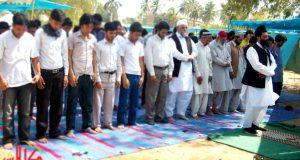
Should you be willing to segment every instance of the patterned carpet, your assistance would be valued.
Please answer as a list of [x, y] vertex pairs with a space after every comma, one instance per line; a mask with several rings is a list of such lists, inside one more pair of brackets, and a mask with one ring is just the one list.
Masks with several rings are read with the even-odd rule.
[[[151, 126], [144, 123], [144, 109], [140, 109], [138, 112], [138, 126], [130, 127], [123, 130], [112, 131], [108, 130], [104, 130], [104, 134], [93, 135], [85, 133], [77, 132], [75, 139], [67, 139], [66, 141], [56, 140], [51, 140], [46, 144], [37, 143], [35, 147], [25, 147], [30, 152], [38, 148], [39, 150], [35, 153], [34, 157], [40, 156], [44, 159], [50, 160], [55, 159], [99, 159], [124, 154], [134, 153], [142, 150], [160, 147], [180, 143], [184, 141], [192, 140], [200, 138], [205, 138], [208, 134], [219, 133], [233, 129], [240, 128], [241, 126], [243, 114], [241, 113], [236, 113], [227, 115], [213, 116], [207, 116], [197, 120], [183, 121], [179, 120], [174, 124], [158, 124]], [[300, 110], [287, 111], [280, 107], [273, 107], [268, 109], [268, 113], [265, 117], [264, 122], [278, 122], [298, 118], [300, 117]], [[31, 131], [31, 135], [34, 139], [35, 131], [35, 122], [32, 120]], [[81, 117], [79, 113], [76, 123], [77, 121], [76, 127], [79, 129], [81, 125]], [[65, 117], [63, 117], [60, 128], [65, 129]], [[2, 139], [2, 122], [1, 122], [0, 133]], [[114, 114], [114, 121], [116, 120], [116, 116]]]

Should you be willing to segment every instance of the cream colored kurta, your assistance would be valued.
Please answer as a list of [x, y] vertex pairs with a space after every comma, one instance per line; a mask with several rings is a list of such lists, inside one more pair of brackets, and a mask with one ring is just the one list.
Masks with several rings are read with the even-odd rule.
[[218, 92], [229, 91], [233, 88], [231, 79], [229, 73], [232, 69], [231, 67], [227, 67], [226, 65], [226, 61], [230, 63], [231, 61], [231, 57], [226, 45], [228, 45], [226, 43], [224, 44], [223, 45], [216, 40], [213, 40], [209, 45], [209, 46], [211, 50], [211, 54], [213, 63], [212, 62], [213, 71], [212, 88], [214, 92]]
[[[212, 64], [212, 60], [211, 56], [210, 49], [208, 46], [204, 46], [201, 41], [199, 41], [196, 46], [197, 48], [197, 54], [195, 59], [194, 60], [194, 65], [195, 71], [193, 83], [194, 83], [194, 93], [197, 94], [211, 94], [213, 93], [211, 85], [211, 82], [208, 81], [210, 75], [211, 77], [213, 73]], [[200, 86], [197, 82], [197, 77], [198, 77], [201, 76], [203, 80], [201, 84]]]

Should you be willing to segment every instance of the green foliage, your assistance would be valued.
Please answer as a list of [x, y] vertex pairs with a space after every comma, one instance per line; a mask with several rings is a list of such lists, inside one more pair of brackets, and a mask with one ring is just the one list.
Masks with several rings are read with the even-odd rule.
[[158, 23], [160, 21], [164, 21], [168, 22], [170, 26], [175, 26], [176, 23], [178, 19], [178, 12], [175, 11], [177, 10], [173, 7], [172, 7], [168, 9], [167, 12], [157, 15], [154, 19], [154, 24]]
[[201, 18], [203, 22], [208, 23], [212, 21], [216, 16], [215, 5], [214, 3], [210, 1], [210, 2], [207, 3], [204, 8], [201, 14]]
[[252, 11], [252, 10], [257, 8], [259, 5], [259, 0], [228, 0], [226, 4], [222, 4], [221, 20], [225, 23], [232, 19], [239, 20], [243, 20], [247, 18]]
[[184, 0], [181, 4], [179, 10], [179, 12], [188, 17], [193, 21], [193, 25], [195, 25], [196, 21], [198, 21], [201, 17], [202, 12], [203, 8], [202, 7], [197, 0]]
[[99, 9], [99, 6], [101, 9], [102, 4], [97, 1], [99, 0], [52, 0], [55, 2], [68, 5], [73, 7], [73, 9], [65, 11], [66, 15], [72, 19], [75, 25], [78, 24], [79, 19], [83, 13], [88, 13], [92, 14], [96, 13]]
[[292, 17], [294, 13], [296, 13], [300, 14], [300, 0], [228, 0], [226, 4], [222, 4], [221, 20], [225, 23], [226, 23], [231, 19], [239, 20], [252, 19], [256, 20], [269, 19], [275, 19], [273, 18], [279, 19]]
[[122, 5], [119, 1], [115, 0], [107, 0], [109, 1], [104, 4], [104, 9], [109, 13], [109, 17], [110, 21], [115, 20], [119, 19], [118, 18], [118, 11], [119, 7], [123, 6]]

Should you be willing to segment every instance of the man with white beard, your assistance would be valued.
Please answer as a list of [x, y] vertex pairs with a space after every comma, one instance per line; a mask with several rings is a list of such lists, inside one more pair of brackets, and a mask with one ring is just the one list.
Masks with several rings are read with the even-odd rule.
[[247, 50], [246, 57], [246, 62], [247, 64], [245, 73], [242, 80], [243, 85], [240, 96], [242, 104], [246, 107], [243, 126], [245, 132], [252, 134], [257, 134], [257, 130], [266, 131], [266, 129], [259, 127], [259, 123], [261, 123], [266, 112], [269, 105], [270, 106], [275, 105], [275, 101], [280, 97], [275, 93], [273, 92], [272, 77], [275, 73], [275, 69], [277, 66], [273, 56], [268, 49], [268, 40], [269, 36], [265, 26], [262, 25], [257, 28], [255, 32], [255, 36], [257, 37], [257, 43], [252, 47]]
[[173, 78], [169, 84], [169, 91], [167, 96], [165, 112], [169, 123], [174, 123], [173, 114], [175, 107], [177, 112], [176, 117], [177, 118], [185, 120], [189, 120], [185, 115], [187, 107], [190, 103], [193, 91], [193, 68], [192, 61], [195, 56], [197, 51], [195, 45], [192, 41], [187, 35], [188, 24], [186, 20], [179, 20], [177, 23], [177, 31], [170, 38], [174, 41], [177, 51], [185, 55], [184, 59], [173, 58], [174, 63]]
[[195, 69], [194, 78], [194, 91], [192, 101], [192, 117], [196, 119], [200, 116], [204, 116], [206, 111], [207, 111], [207, 105], [209, 94], [213, 93], [211, 86], [212, 76], [212, 61], [211, 57], [210, 48], [208, 47], [209, 41], [210, 43], [211, 34], [208, 30], [204, 29], [203, 28], [200, 32], [199, 37], [200, 39], [196, 46], [197, 46], [197, 58], [196, 56], [193, 62], [193, 64]]
[[230, 74], [232, 74], [231, 61], [231, 57], [227, 47], [226, 41], [227, 39], [227, 35], [225, 31], [220, 31], [218, 34], [217, 38], [209, 44], [210, 50], [211, 48], [211, 53], [213, 64], [213, 71], [212, 86], [214, 94], [213, 95], [213, 99], [212, 112], [215, 114], [225, 114], [228, 112], [229, 100], [229, 91], [231, 91], [233, 87], [232, 84], [231, 77], [230, 79]]

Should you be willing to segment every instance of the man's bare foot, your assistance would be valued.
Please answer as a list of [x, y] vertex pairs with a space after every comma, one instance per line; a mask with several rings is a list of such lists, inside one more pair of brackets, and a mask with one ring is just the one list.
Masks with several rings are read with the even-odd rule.
[[116, 130], [115, 127], [114, 127], [111, 125], [106, 125], [105, 128], [106, 128], [113, 131]]
[[123, 125], [118, 125], [118, 127], [116, 128], [120, 129], [124, 129], [126, 127]]
[[89, 127], [84, 130], [84, 131], [90, 134], [98, 134], [98, 132], [97, 132], [90, 127]]
[[55, 138], [61, 140], [66, 140], [67, 139], [66, 136], [62, 135], [60, 135]]
[[46, 138], [42, 138], [38, 139], [38, 142], [43, 143], [47, 143], [48, 141], [48, 139]]
[[175, 117], [179, 119], [181, 119], [186, 121], [190, 120], [184, 115], [176, 114]]
[[191, 116], [193, 117], [191, 118], [195, 119], [199, 119], [199, 116], [196, 114]]
[[212, 108], [212, 112], [215, 114], [219, 114], [218, 115], [223, 113], [220, 113], [218, 109], [216, 108]]
[[167, 119], [168, 123], [172, 124], [175, 123], [175, 119], [172, 117], [168, 117]]
[[74, 132], [75, 131], [71, 130], [67, 132], [66, 136], [70, 138], [75, 138]]
[[37, 121], [36, 120], [36, 116], [31, 116], [31, 120]]
[[4, 144], [3, 148], [7, 150], [12, 150], [13, 148], [13, 144], [11, 143], [8, 143]]
[[98, 133], [103, 133], [102, 129], [99, 127], [97, 127], [93, 130], [96, 131]]

